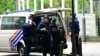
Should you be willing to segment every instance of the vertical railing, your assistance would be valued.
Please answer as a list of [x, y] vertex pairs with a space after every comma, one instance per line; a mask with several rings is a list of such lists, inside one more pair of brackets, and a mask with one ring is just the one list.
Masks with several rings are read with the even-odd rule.
[[37, 4], [36, 0], [34, 0], [34, 11], [38, 10], [37, 9]]
[[44, 9], [44, 0], [41, 0], [41, 9]]

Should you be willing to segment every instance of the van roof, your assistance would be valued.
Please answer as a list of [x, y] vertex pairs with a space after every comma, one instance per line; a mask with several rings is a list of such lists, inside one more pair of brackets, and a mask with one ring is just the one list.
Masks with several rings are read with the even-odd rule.
[[55, 13], [61, 11], [70, 11], [72, 9], [70, 8], [46, 8], [48, 9], [44, 9], [38, 10], [34, 12], [35, 14], [44, 13]]
[[0, 15], [1, 16], [29, 16], [30, 14], [34, 14], [47, 13], [55, 13], [59, 11], [67, 11], [72, 9], [70, 8], [46, 8], [48, 9], [37, 10], [33, 12], [28, 11], [26, 12], [19, 12], [7, 14], [4, 14]]
[[[17, 13], [13, 13], [2, 15], [5, 16], [26, 16], [30, 15], [30, 12], [15, 12]], [[31, 11], [31, 13], [32, 13], [32, 12]]]

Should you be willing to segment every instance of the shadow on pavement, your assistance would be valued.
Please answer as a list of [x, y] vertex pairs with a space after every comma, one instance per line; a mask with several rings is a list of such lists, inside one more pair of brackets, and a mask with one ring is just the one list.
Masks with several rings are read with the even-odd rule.
[[[19, 56], [17, 55], [2, 55], [5, 56]], [[39, 55], [29, 55], [32, 56], [41, 56]]]
[[63, 54], [63, 56], [73, 56], [70, 54]]
[[19, 56], [17, 55], [2, 55], [5, 56]]
[[[20, 56], [16, 53], [4, 53], [2, 54], [1, 52], [0, 56]], [[34, 54], [30, 54], [30, 56], [41, 56], [43, 55]]]
[[[2, 55], [5, 56], [19, 56], [17, 55]], [[65, 54], [62, 56], [71, 56], [73, 55], [70, 55], [66, 54], [66, 55]], [[40, 55], [29, 55], [32, 56], [42, 56]]]

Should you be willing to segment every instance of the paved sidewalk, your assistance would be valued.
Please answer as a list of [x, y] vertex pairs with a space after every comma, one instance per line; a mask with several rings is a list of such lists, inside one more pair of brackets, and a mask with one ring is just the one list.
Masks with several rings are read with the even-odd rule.
[[[83, 56], [100, 56], [100, 42], [83, 42], [82, 45], [82, 52]], [[64, 54], [70, 54], [71, 53], [71, 49], [72, 45], [71, 42], [68, 42], [68, 48], [66, 49], [64, 49]]]
[[[83, 56], [100, 56], [100, 42], [85, 42], [87, 43], [82, 43], [82, 52]], [[4, 52], [0, 52], [0, 56], [18, 56], [18, 53], [10, 53]], [[71, 53], [71, 49], [72, 45], [71, 42], [68, 42], [68, 48], [66, 49], [64, 49], [64, 54], [69, 54]], [[42, 53], [31, 53], [31, 56], [42, 56]], [[51, 56], [49, 54], [46, 56]], [[67, 55], [63, 55], [65, 56]]]

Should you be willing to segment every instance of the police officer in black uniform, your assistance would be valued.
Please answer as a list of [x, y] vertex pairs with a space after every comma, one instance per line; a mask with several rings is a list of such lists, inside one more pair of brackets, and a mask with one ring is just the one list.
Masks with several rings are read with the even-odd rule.
[[59, 47], [60, 43], [60, 31], [57, 25], [56, 24], [56, 19], [54, 17], [51, 21], [50, 27], [51, 29], [51, 33], [53, 40], [53, 49], [55, 56], [59, 56], [60, 46]]
[[[33, 17], [34, 16], [30, 15], [28, 20], [26, 24], [25, 22], [22, 27], [23, 29], [23, 38], [25, 42], [26, 47], [25, 48], [24, 56], [29, 56], [29, 54], [31, 50], [31, 44], [32, 38], [31, 40], [32, 35], [36, 36], [33, 32], [33, 30], [36, 30], [35, 28], [37, 27], [35, 27], [36, 25], [34, 21], [32, 21]], [[33, 28], [34, 28], [35, 29], [33, 29]]]
[[[76, 51], [77, 55], [79, 55], [79, 42], [78, 44], [79, 39], [77, 38], [79, 38], [79, 34], [80, 30], [79, 21], [77, 17], [76, 18], [76, 13], [74, 13], [74, 21], [73, 21], [75, 29], [75, 37], [76, 47], [77, 51], [76, 49], [77, 53]], [[72, 26], [73, 28], [72, 21], [71, 24], [70, 28], [72, 31]], [[74, 46], [72, 46], [72, 51], [74, 51]], [[73, 37], [71, 33], [71, 42]], [[72, 53], [71, 54], [72, 56]]]
[[[42, 40], [43, 52], [43, 56], [47, 56], [47, 52], [50, 51], [50, 44], [51, 39], [50, 36], [50, 32], [49, 19], [48, 14], [47, 16], [45, 13], [44, 18], [42, 22], [41, 21], [37, 28], [37, 31], [38, 29], [40, 36], [41, 34]], [[52, 53], [50, 52], [50, 56], [52, 56]]]

